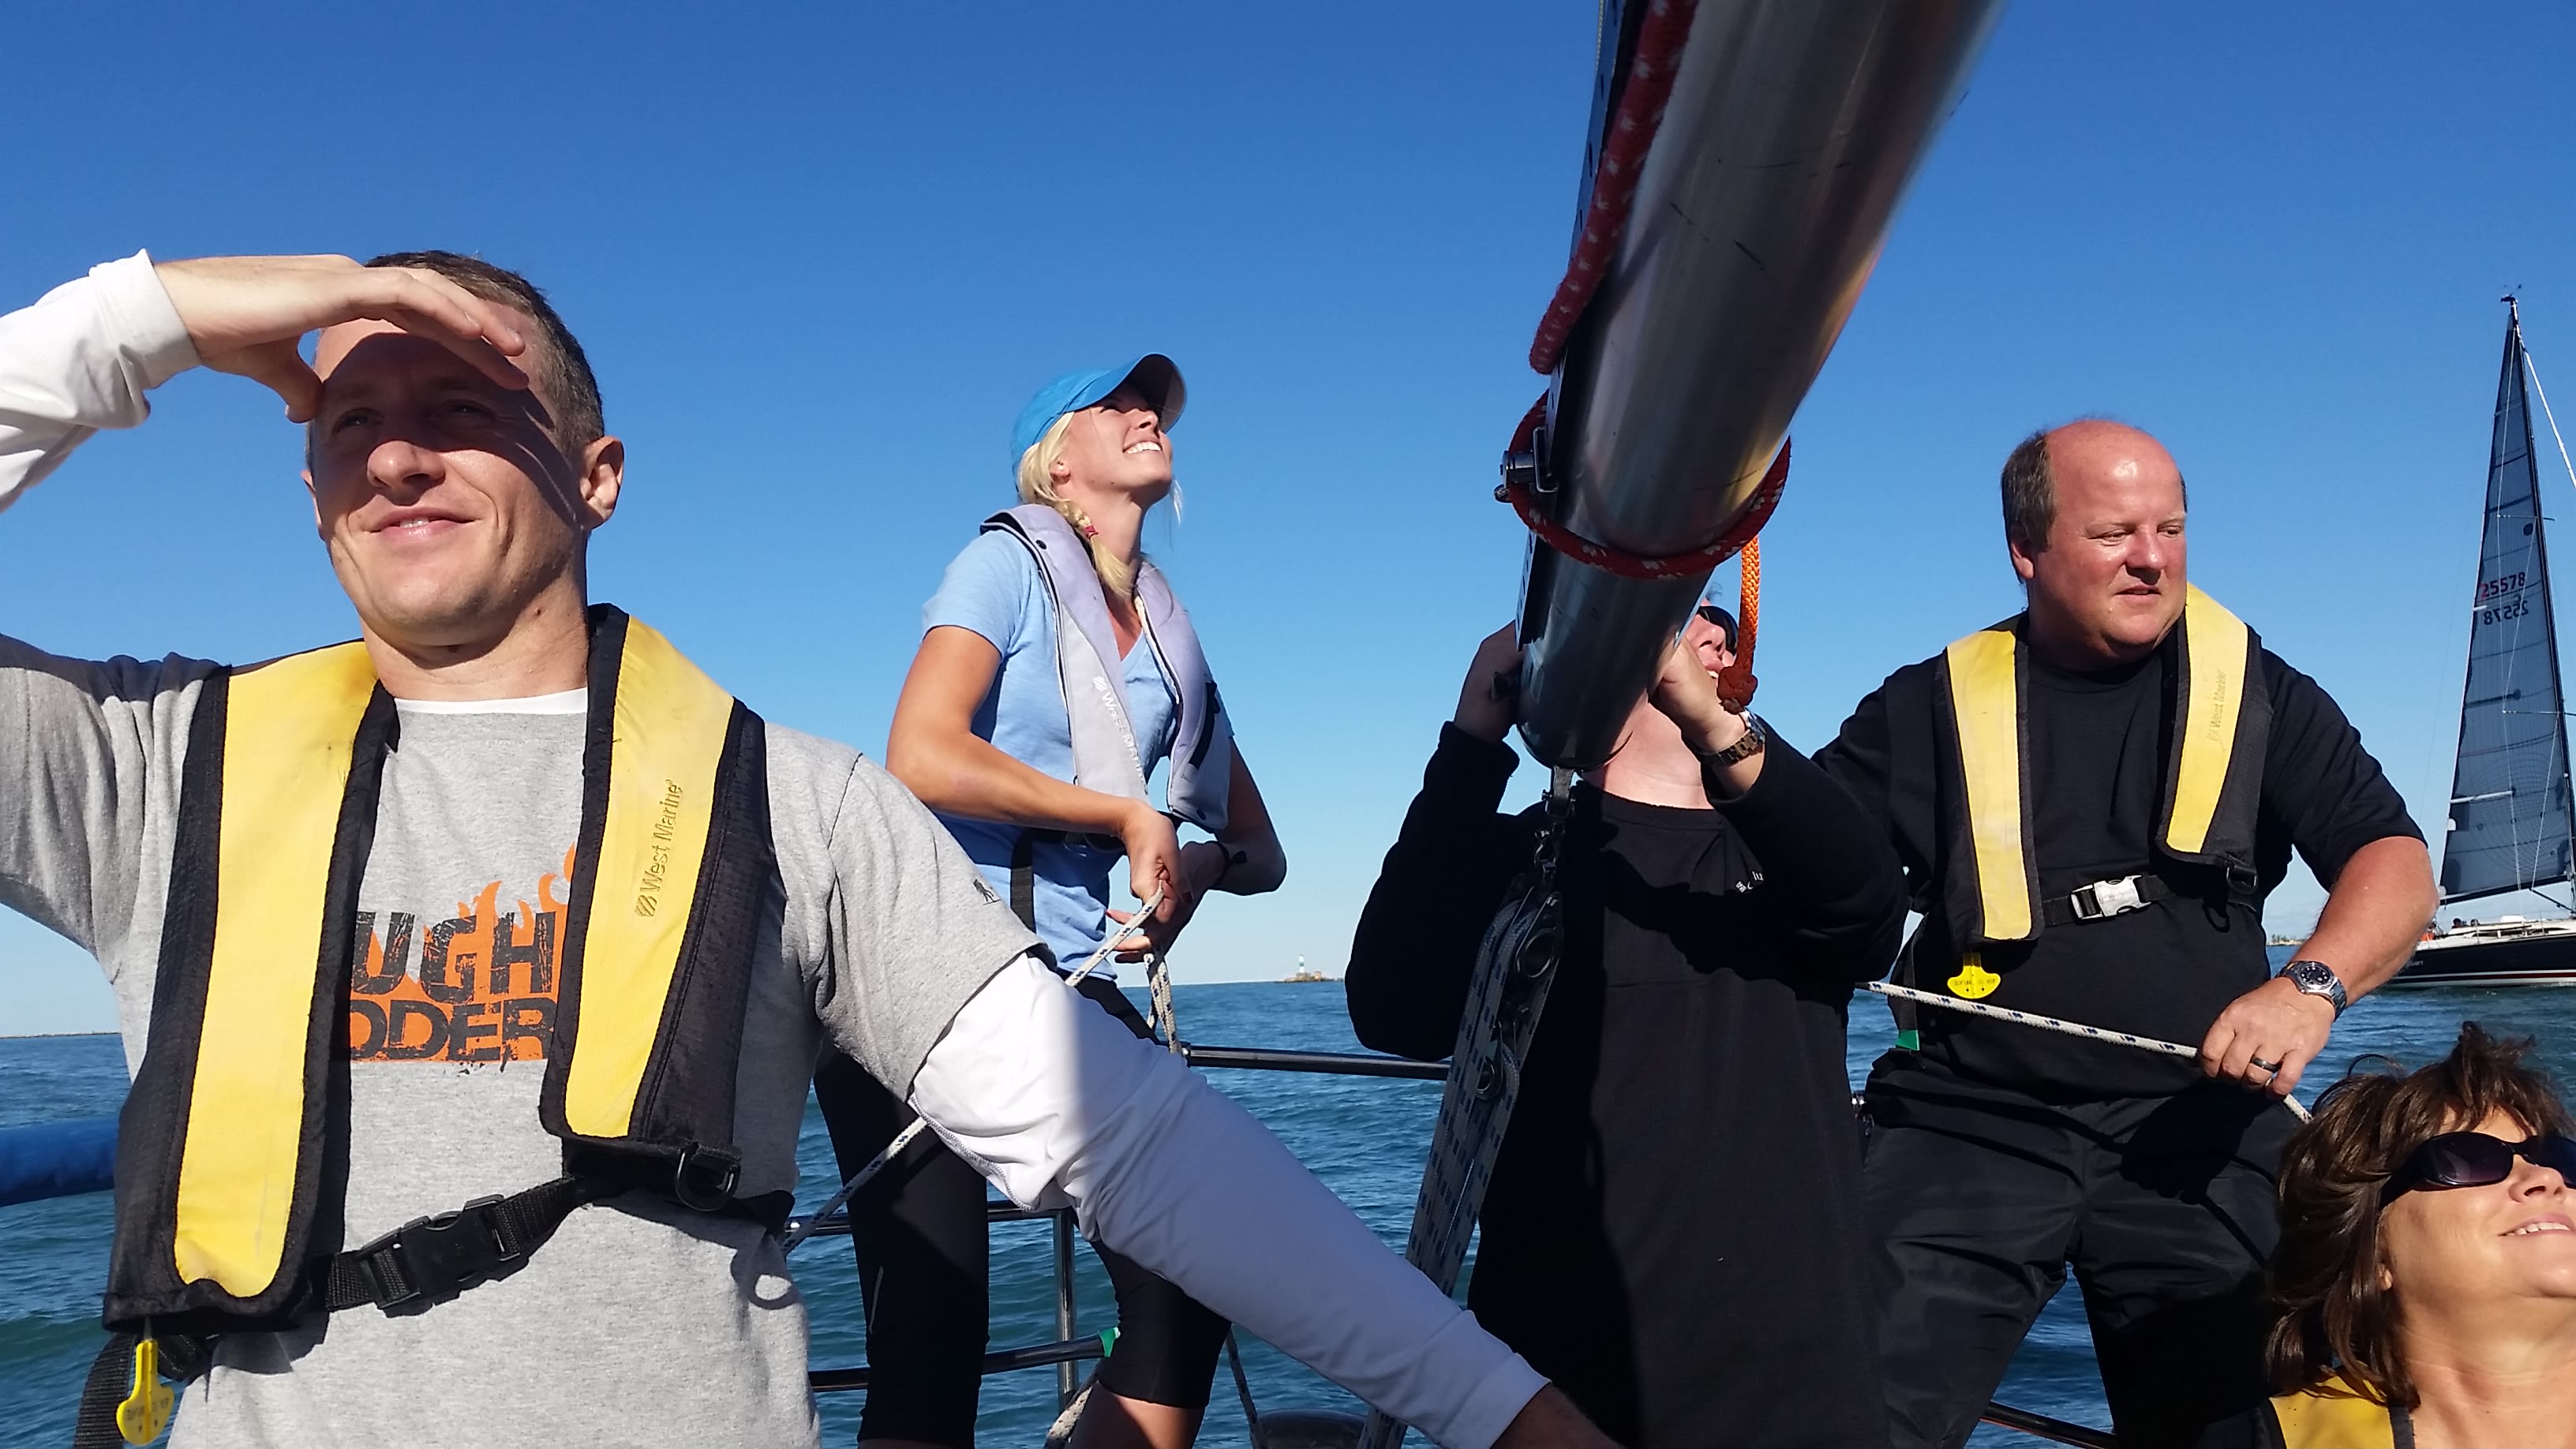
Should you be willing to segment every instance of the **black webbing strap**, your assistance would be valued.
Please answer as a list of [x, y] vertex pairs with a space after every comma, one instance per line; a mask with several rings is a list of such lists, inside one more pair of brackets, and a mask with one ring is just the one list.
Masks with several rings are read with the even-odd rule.
[[[117, 1409], [133, 1388], [131, 1376], [140, 1335], [129, 1332], [112, 1332], [94, 1359], [83, 1386], [72, 1443], [74, 1449], [129, 1449], [116, 1420]], [[185, 1382], [203, 1373], [211, 1359], [211, 1341], [193, 1336], [164, 1333], [157, 1335], [162, 1379]]]
[[82, 1390], [72, 1445], [74, 1449], [125, 1449], [125, 1441], [115, 1422], [115, 1410], [131, 1389], [130, 1374], [139, 1337], [131, 1333], [112, 1333], [93, 1361]]
[[[640, 1186], [612, 1175], [586, 1174], [562, 1176], [512, 1195], [480, 1198], [452, 1211], [418, 1219], [356, 1250], [339, 1253], [314, 1266], [312, 1294], [304, 1309], [333, 1313], [371, 1303], [384, 1310], [416, 1309], [451, 1300], [469, 1287], [513, 1274], [579, 1208]], [[115, 1422], [116, 1407], [128, 1394], [138, 1334], [118, 1332], [103, 1346], [85, 1381], [75, 1430], [74, 1449], [124, 1449], [125, 1441]], [[781, 1232], [794, 1203], [791, 1191], [727, 1200], [713, 1215], [744, 1218], [761, 1224], [773, 1235]], [[211, 1359], [211, 1341], [162, 1336], [166, 1378], [195, 1378]]]
[[1023, 827], [1019, 831], [1013, 847], [1011, 866], [1009, 905], [1023, 925], [1034, 931], [1034, 846], [1038, 843], [1062, 844], [1077, 843], [1115, 856], [1124, 855], [1124, 841], [1116, 835], [1072, 832], [1040, 827]]
[[1009, 885], [1009, 907], [1025, 927], [1034, 930], [1034, 872], [1033, 868], [1035, 832], [1028, 829], [1021, 829], [1014, 844]]
[[[510, 1275], [553, 1235], [576, 1208], [625, 1192], [636, 1184], [584, 1173], [560, 1177], [511, 1195], [480, 1198], [457, 1210], [417, 1219], [363, 1247], [335, 1255], [316, 1270], [318, 1308], [332, 1313], [371, 1302], [383, 1310], [445, 1302], [475, 1284]], [[716, 1215], [745, 1217], [779, 1233], [792, 1206], [792, 1194], [782, 1192], [729, 1201]]]
[[479, 1198], [456, 1210], [416, 1219], [360, 1248], [334, 1255], [316, 1270], [317, 1306], [330, 1313], [370, 1303], [384, 1309], [448, 1301], [475, 1284], [513, 1273], [535, 1249], [547, 1241], [575, 1209], [621, 1190], [618, 1185], [566, 1175], [511, 1195]]
[[2179, 894], [2158, 875], [2142, 874], [2121, 879], [2092, 882], [2064, 896], [2047, 898], [2042, 903], [2044, 925], [2054, 927], [2110, 917], [2173, 898]]
[[[1900, 998], [1885, 998], [1897, 1033], [1897, 1047], [1910, 1051], [1919, 1049], [1919, 1012], [1914, 1003]], [[1916, 947], [1921, 934], [1919, 929], [1905, 938], [1888, 978], [1896, 984], [1920, 989], [1916, 966]]]

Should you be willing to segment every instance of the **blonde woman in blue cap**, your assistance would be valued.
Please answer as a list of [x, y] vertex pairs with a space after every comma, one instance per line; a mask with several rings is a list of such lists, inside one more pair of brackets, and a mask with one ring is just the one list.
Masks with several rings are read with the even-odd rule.
[[[1207, 891], [1260, 894], [1281, 884], [1286, 862], [1258, 790], [1240, 755], [1190, 618], [1139, 545], [1145, 516], [1174, 491], [1170, 434], [1187, 396], [1171, 360], [1150, 354], [1125, 367], [1070, 374], [1045, 387], [1020, 414], [1012, 442], [1019, 506], [993, 516], [950, 567], [924, 614], [924, 636], [898, 702], [888, 746], [888, 768], [939, 815], [995, 889], [1071, 971], [1093, 957], [1112, 929], [1126, 929], [1119, 960], [1166, 949]], [[860, 1442], [970, 1444], [987, 1322], [984, 1183], [975, 1170], [933, 1143], [916, 1144], [852, 1203], [854, 1235], [868, 1307], [871, 1385]], [[1074, 1436], [1076, 1447], [1189, 1444], [1203, 1416], [1226, 1325], [1221, 1318], [1113, 1250], [1099, 1247], [1118, 1297], [1120, 1333]], [[909, 1111], [853, 1067], [827, 1062], [816, 1083], [845, 1173], [868, 1161], [909, 1119]], [[1105, 962], [1076, 988], [1142, 1036], [1151, 1034]], [[1138, 901], [1161, 897], [1149, 916], [1111, 907], [1110, 875], [1122, 855]], [[1152, 804], [1147, 781], [1167, 764], [1166, 810]], [[1182, 822], [1212, 837], [1180, 844]]]

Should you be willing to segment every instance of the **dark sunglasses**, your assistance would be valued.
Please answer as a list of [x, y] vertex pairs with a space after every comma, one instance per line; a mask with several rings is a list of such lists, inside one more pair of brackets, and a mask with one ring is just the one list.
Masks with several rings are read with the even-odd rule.
[[2576, 1139], [2556, 1134], [2537, 1135], [2519, 1142], [2508, 1142], [2483, 1132], [2461, 1131], [2433, 1136], [2414, 1150], [2384, 1185], [2381, 1196], [2382, 1207], [2404, 1192], [2420, 1188], [2436, 1189], [2492, 1185], [2510, 1177], [2516, 1157], [2556, 1171], [2572, 1184], [2576, 1184]]

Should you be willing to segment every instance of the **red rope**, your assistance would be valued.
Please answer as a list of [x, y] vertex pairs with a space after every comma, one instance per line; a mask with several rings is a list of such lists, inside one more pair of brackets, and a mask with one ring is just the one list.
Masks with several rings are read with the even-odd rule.
[[1571, 332], [1612, 261], [1629, 218], [1639, 172], [1664, 113], [1699, 0], [1650, 0], [1617, 109], [1605, 128], [1588, 209], [1566, 273], [1542, 321], [1530, 353], [1532, 369], [1543, 375], [1553, 372]]
[[[1661, 122], [1696, 13], [1698, 0], [1649, 0], [1617, 107], [1606, 128], [1595, 166], [1591, 200], [1565, 274], [1543, 318], [1530, 353], [1531, 366], [1543, 375], [1554, 371], [1572, 332], [1613, 260], [1631, 214], [1638, 177]], [[1549, 546], [1576, 560], [1629, 578], [1652, 579], [1712, 569], [1747, 545], [1771, 515], [1786, 479], [1789, 451], [1786, 441], [1743, 516], [1721, 537], [1702, 548], [1663, 557], [1636, 555], [1579, 536], [1547, 516], [1525, 486], [1510, 481], [1497, 490], [1497, 498], [1512, 504], [1527, 527]], [[1528, 452], [1545, 410], [1545, 399], [1523, 419], [1511, 447]]]
[[[1738, 520], [1708, 546], [1662, 557], [1638, 555], [1587, 539], [1549, 517], [1524, 483], [1509, 479], [1495, 491], [1497, 499], [1512, 505], [1525, 525], [1545, 544], [1575, 560], [1630, 579], [1658, 579], [1712, 570], [1749, 544], [1770, 517], [1783, 490], [1789, 467], [1790, 446], [1785, 439], [1777, 456]], [[1523, 419], [1510, 446], [1514, 452], [1530, 450], [1536, 430], [1544, 420], [1546, 402], [1543, 396]]]

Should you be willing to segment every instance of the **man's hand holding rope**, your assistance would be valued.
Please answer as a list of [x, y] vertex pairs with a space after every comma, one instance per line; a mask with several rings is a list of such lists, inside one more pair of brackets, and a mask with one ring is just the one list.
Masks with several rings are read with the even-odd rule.
[[2307, 1065], [2325, 1048], [2337, 1014], [2332, 1003], [2325, 998], [2301, 992], [2288, 979], [2276, 977], [2231, 1002], [2216, 1019], [2201, 1046], [2200, 1059], [2204, 1076], [2233, 1080], [2284, 1097], [2291, 1095]]

